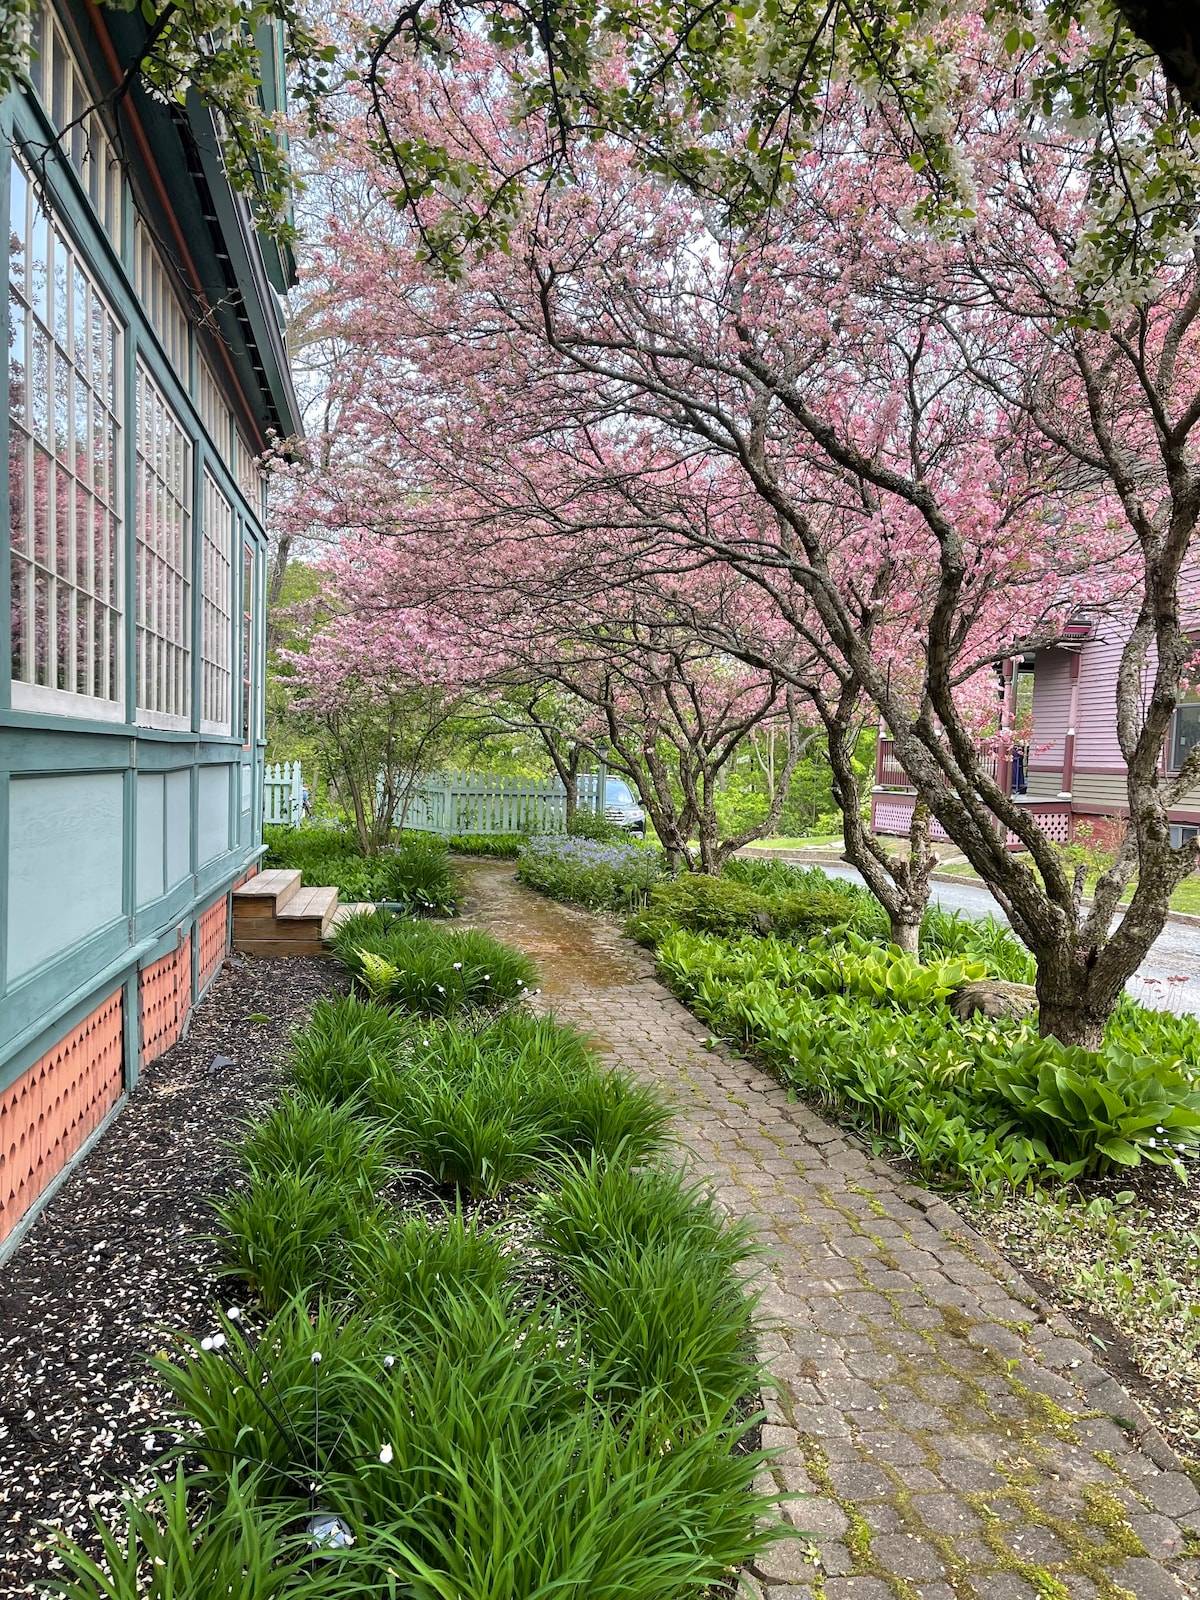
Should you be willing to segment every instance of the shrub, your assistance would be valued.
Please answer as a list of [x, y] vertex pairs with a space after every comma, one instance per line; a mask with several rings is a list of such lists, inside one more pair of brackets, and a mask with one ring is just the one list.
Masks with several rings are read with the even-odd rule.
[[535, 968], [526, 957], [478, 929], [452, 930], [416, 922], [407, 922], [385, 912], [358, 913], [343, 920], [330, 942], [335, 954], [370, 997], [406, 1010], [442, 1016], [467, 1007], [492, 1007], [521, 998], [535, 981]]
[[559, 835], [548, 835], [529, 839], [522, 849], [517, 877], [523, 882], [556, 899], [577, 903], [594, 910], [627, 909], [641, 903], [662, 872], [661, 851], [626, 839], [619, 843], [607, 844]]
[[451, 837], [447, 842], [450, 852], [471, 856], [502, 859], [517, 859], [527, 836], [522, 834], [493, 834], [489, 835], [460, 835]]
[[652, 886], [646, 908], [630, 920], [627, 931], [642, 943], [654, 945], [674, 927], [725, 934], [747, 931], [768, 931], [772, 925], [766, 897], [733, 880], [703, 874], [689, 874]]
[[590, 810], [581, 808], [576, 810], [568, 822], [566, 830], [567, 836], [605, 843], [617, 843], [627, 840], [629, 836], [625, 831], [610, 821], [603, 815], [598, 815]]
[[268, 827], [263, 831], [267, 850], [263, 866], [301, 870], [307, 883], [337, 887], [342, 902], [385, 902], [400, 906], [410, 915], [435, 916], [452, 915], [460, 903], [444, 841], [424, 834], [404, 834], [393, 848], [370, 857], [363, 855], [355, 837], [347, 831], [325, 827], [301, 828]]

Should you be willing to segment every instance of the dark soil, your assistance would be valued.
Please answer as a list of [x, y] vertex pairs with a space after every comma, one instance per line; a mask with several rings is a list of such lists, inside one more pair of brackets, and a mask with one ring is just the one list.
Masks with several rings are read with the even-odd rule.
[[91, 1528], [93, 1509], [110, 1515], [120, 1503], [123, 1484], [145, 1484], [150, 1466], [170, 1442], [162, 1395], [145, 1362], [166, 1327], [205, 1332], [223, 1295], [216, 1246], [205, 1237], [212, 1225], [206, 1198], [228, 1186], [231, 1162], [223, 1145], [238, 1136], [240, 1123], [269, 1107], [276, 1095], [287, 1037], [319, 997], [341, 982], [337, 968], [324, 960], [236, 958], [225, 969], [193, 1017], [188, 1035], [145, 1071], [131, 1100], [98, 1146], [61, 1190], [0, 1274], [0, 1596], [35, 1595], [56, 1566], [47, 1528], [60, 1527], [77, 1537]]

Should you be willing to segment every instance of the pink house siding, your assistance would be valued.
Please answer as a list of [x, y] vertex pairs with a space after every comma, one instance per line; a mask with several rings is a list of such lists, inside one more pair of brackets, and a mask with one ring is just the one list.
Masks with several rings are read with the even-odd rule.
[[[1084, 645], [1080, 665], [1078, 717], [1074, 758], [1076, 775], [1075, 790], [1079, 790], [1079, 778], [1086, 773], [1125, 773], [1116, 732], [1115, 690], [1123, 644], [1120, 639], [1095, 639]], [[1035, 717], [1035, 740], [1039, 737]]]
[[[1061, 778], [1064, 761], [1065, 737], [1069, 725], [1071, 698], [1071, 652], [1053, 649], [1044, 651], [1037, 658], [1032, 700], [1033, 730], [1029, 761], [1029, 774], [1049, 774]], [[1061, 784], [1055, 783], [1052, 791], [1056, 793]]]

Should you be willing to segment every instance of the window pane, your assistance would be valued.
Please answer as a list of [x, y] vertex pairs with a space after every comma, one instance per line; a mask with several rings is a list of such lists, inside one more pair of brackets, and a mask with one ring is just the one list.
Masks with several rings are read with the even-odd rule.
[[207, 471], [204, 480], [204, 516], [202, 562], [201, 717], [208, 726], [231, 732], [232, 700], [233, 588], [233, 508]]
[[189, 716], [190, 590], [191, 442], [146, 369], [139, 364], [137, 374], [137, 482], [135, 487], [137, 572], [134, 577], [137, 597], [137, 704], [140, 711], [185, 722]]
[[1172, 770], [1178, 770], [1183, 764], [1192, 747], [1200, 740], [1200, 704], [1178, 706], [1175, 714], [1171, 764]]
[[[33, 197], [30, 175], [14, 157], [12, 175], [9, 317], [9, 497], [13, 554], [12, 659], [14, 684], [37, 685], [77, 696], [115, 700], [119, 691], [120, 616], [108, 614], [98, 631], [95, 595], [117, 606], [115, 580], [122, 523], [108, 508], [98, 518], [91, 490], [101, 483], [110, 500], [118, 483], [122, 421], [116, 384], [104, 399], [90, 384], [94, 360], [93, 321], [104, 318], [113, 372], [121, 366], [121, 333], [69, 239], [54, 229]], [[102, 636], [104, 671], [96, 673], [97, 630]]]

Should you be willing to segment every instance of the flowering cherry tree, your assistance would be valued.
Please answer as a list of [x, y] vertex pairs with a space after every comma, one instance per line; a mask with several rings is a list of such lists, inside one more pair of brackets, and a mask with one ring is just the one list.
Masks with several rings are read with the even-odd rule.
[[[1192, 651], [1179, 583], [1200, 504], [1189, 444], [1200, 413], [1198, 260], [1178, 250], [1147, 278], [1113, 273], [1107, 298], [1097, 289], [1088, 134], [1028, 114], [1027, 85], [969, 18], [950, 38], [960, 69], [955, 114], [973, 155], [974, 216], [955, 229], [925, 224], [908, 150], [888, 122], [831, 88], [821, 140], [763, 227], [739, 229], [647, 176], [618, 149], [599, 141], [563, 184], [514, 221], [511, 253], [488, 255], [441, 283], [422, 271], [422, 241], [394, 228], [337, 243], [344, 256], [335, 298], [373, 356], [354, 377], [360, 431], [335, 490], [345, 512], [403, 538], [420, 523], [422, 493], [455, 498], [461, 527], [516, 529], [534, 566], [567, 537], [582, 540], [590, 583], [634, 544], [641, 564], [723, 563], [803, 648], [782, 676], [802, 689], [814, 658], [879, 709], [922, 801], [981, 873], [1038, 960], [1042, 1029], [1093, 1044], [1116, 997], [1161, 928], [1171, 889], [1194, 865], [1194, 850], [1171, 848], [1167, 810], [1196, 777], [1193, 763], [1168, 781], [1159, 758]], [[1058, 854], [980, 754], [963, 698], [997, 660], [1058, 637], [1072, 615], [1104, 608], [1128, 634], [1113, 709], [1128, 774], [1129, 829], [1088, 911]], [[496, 104], [495, 66], [481, 45], [475, 67], [449, 79], [397, 64], [391, 102], [397, 115], [503, 167], [543, 133]], [[1120, 111], [1147, 138], [1168, 114], [1161, 87], [1150, 81]], [[779, 644], [771, 630], [741, 656], [760, 667]], [[1136, 878], [1131, 904], [1114, 932], [1111, 913]], [[383, 464], [399, 492], [378, 498]]]

